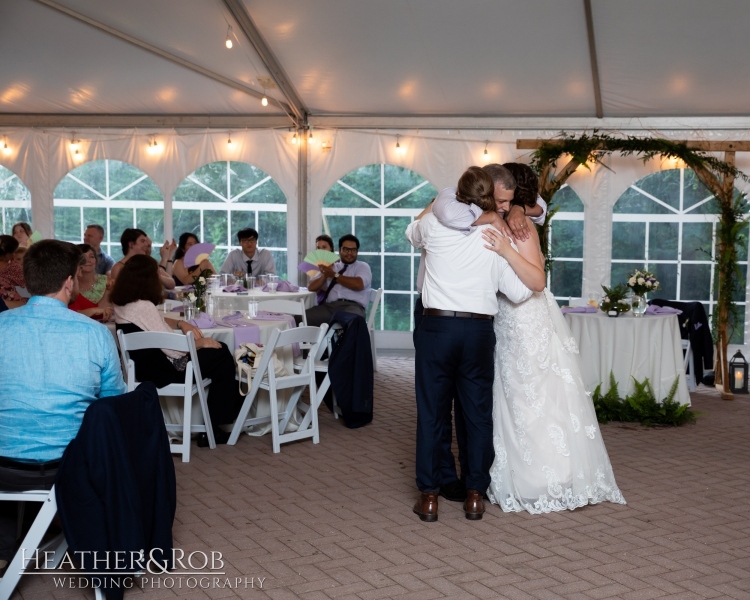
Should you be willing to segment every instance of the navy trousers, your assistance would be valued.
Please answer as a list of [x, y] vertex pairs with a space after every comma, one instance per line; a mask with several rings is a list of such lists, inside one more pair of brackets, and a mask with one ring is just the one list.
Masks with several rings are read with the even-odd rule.
[[450, 407], [454, 392], [462, 408], [467, 432], [467, 461], [466, 488], [484, 493], [490, 485], [489, 471], [494, 457], [492, 438], [492, 390], [494, 375], [494, 357], [495, 337], [492, 320], [445, 317], [423, 316], [416, 337], [416, 371], [417, 427], [416, 482], [419, 490], [425, 492], [438, 492], [442, 481], [441, 469], [445, 424], [450, 416]]
[[[458, 460], [460, 467], [460, 478], [456, 466], [456, 461], [452, 450], [453, 430], [450, 410], [445, 424], [441, 442], [441, 485], [450, 484], [460, 479], [465, 480], [468, 470], [466, 454], [466, 427], [460, 402], [453, 392], [453, 419], [455, 423], [456, 439], [458, 447]], [[423, 315], [423, 304], [420, 296], [418, 296], [414, 308], [414, 327], [413, 338], [415, 347], [419, 328]]]

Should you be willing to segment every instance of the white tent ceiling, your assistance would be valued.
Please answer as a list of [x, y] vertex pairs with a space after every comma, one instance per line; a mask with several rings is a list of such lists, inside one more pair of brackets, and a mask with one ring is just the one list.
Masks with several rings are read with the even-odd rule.
[[[251, 18], [283, 70], [272, 73], [288, 79], [304, 110], [312, 116], [340, 115], [363, 116], [596, 117], [595, 87], [583, 0], [379, 0], [375, 2], [344, 0], [236, 0]], [[261, 107], [258, 97], [264, 90], [258, 79], [271, 74], [229, 9], [230, 0], [5, 0], [0, 5], [0, 117], [41, 113], [64, 115], [285, 115], [280, 106]], [[603, 117], [686, 117], [747, 116], [750, 85], [747, 33], [750, 28], [750, 3], [745, 0], [590, 0]], [[138, 46], [80, 20], [85, 17], [144, 43]], [[201, 74], [143, 47], [148, 46], [214, 74]], [[229, 23], [237, 37], [231, 51], [223, 46]], [[280, 89], [273, 89], [268, 96], [289, 103]]]

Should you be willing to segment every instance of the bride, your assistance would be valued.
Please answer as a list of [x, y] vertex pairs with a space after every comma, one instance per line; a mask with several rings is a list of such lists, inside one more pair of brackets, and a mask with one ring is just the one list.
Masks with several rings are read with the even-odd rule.
[[[491, 484], [487, 493], [490, 500], [507, 512], [527, 511], [534, 514], [568, 510], [605, 501], [626, 504], [615, 480], [590, 396], [583, 384], [577, 345], [554, 298], [547, 288], [518, 305], [498, 294], [498, 312], [494, 321], [496, 337], [493, 415], [493, 439], [495, 458], [490, 472]], [[527, 286], [545, 276], [536, 229], [528, 222], [529, 238], [516, 241], [518, 253], [507, 237], [490, 227], [485, 230], [486, 247], [504, 257]], [[507, 164], [517, 181], [514, 199], [532, 207], [536, 203], [537, 177], [527, 165]]]

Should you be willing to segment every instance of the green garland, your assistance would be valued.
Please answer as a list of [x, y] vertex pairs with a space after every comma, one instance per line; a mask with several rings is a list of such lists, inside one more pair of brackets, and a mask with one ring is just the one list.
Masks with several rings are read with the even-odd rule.
[[646, 426], [665, 425], [675, 426], [695, 422], [697, 414], [686, 405], [681, 405], [674, 399], [679, 383], [679, 375], [675, 380], [666, 398], [659, 403], [655, 397], [648, 378], [640, 382], [634, 379], [635, 392], [624, 399], [620, 398], [617, 385], [613, 373], [610, 373], [610, 390], [605, 394], [601, 394], [601, 384], [595, 389], [592, 399], [596, 411], [597, 419], [600, 423], [606, 423], [610, 421], [629, 422], [638, 422]]

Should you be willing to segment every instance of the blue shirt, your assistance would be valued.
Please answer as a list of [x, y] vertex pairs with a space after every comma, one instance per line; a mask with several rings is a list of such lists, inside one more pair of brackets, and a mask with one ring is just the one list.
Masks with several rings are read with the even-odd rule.
[[114, 259], [107, 254], [100, 250], [96, 255], [96, 260], [95, 273], [102, 275], [106, 275], [110, 271], [111, 271], [115, 263]]
[[61, 301], [49, 297], [33, 296], [25, 306], [3, 312], [0, 317], [0, 456], [18, 460], [44, 462], [59, 459], [70, 441], [77, 435], [87, 406], [98, 398], [126, 393], [126, 389], [113, 336], [106, 327], [67, 308]]

